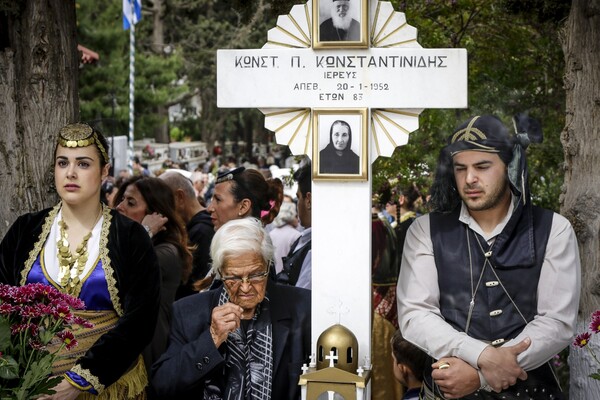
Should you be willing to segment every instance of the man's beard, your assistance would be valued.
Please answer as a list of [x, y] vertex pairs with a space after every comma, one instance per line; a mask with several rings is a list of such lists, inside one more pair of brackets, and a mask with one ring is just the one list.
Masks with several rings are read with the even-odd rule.
[[345, 17], [341, 17], [334, 11], [332, 14], [332, 22], [334, 27], [338, 29], [347, 30], [350, 26], [352, 19], [350, 15], [348, 14], [347, 13]]
[[477, 204], [467, 198], [463, 198], [463, 200], [466, 204], [469, 210], [476, 211], [484, 211], [496, 208], [500, 204], [503, 202], [507, 192], [509, 192], [510, 188], [508, 184], [500, 184], [493, 188], [492, 187], [492, 191], [486, 194], [482, 200], [484, 200], [481, 203]]

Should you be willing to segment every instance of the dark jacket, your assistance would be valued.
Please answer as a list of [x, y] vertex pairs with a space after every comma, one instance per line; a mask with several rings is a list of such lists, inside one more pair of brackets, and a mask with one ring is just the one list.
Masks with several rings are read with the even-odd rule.
[[353, 19], [352, 20], [348, 30], [337, 29], [333, 26], [333, 22], [331, 17], [320, 24], [319, 30], [320, 36], [320, 41], [360, 41], [360, 26], [359, 22]]
[[319, 172], [329, 174], [358, 174], [360, 171], [360, 158], [349, 148], [343, 151], [342, 156], [338, 156], [334, 147], [330, 142], [324, 149], [320, 151], [319, 158]]
[[193, 253], [193, 264], [192, 273], [190, 277], [190, 283], [194, 282], [205, 277], [210, 268], [210, 245], [215, 232], [213, 223], [207, 210], [203, 210], [193, 216], [191, 220], [186, 224], [186, 228], [190, 244], [197, 246]]
[[[209, 332], [212, 311], [218, 304], [221, 287], [212, 290], [187, 297], [178, 301], [174, 304], [172, 325], [169, 346], [166, 353], [153, 365], [151, 383], [157, 394], [165, 399], [197, 399], [202, 397], [206, 380], [222, 375], [226, 357], [226, 343], [217, 350]], [[273, 348], [273, 360], [272, 399], [300, 399], [300, 391], [298, 382], [303, 362], [307, 364], [311, 349], [311, 298], [310, 291], [295, 287], [279, 285], [269, 282], [266, 296], [270, 302]]]
[[[142, 226], [112, 210], [105, 210], [104, 216], [111, 218], [107, 240], [108, 258], [102, 258], [104, 269], [113, 270], [112, 276], [107, 277], [107, 283], [114, 282], [117, 298], [111, 297], [119, 318], [116, 326], [104, 334], [76, 363], [96, 377], [102, 385], [108, 386], [120, 378], [137, 359], [145, 346], [151, 341], [157, 319], [160, 281], [158, 264], [152, 244], [146, 232]], [[40, 212], [22, 215], [15, 222], [5, 236], [0, 246], [0, 284], [21, 285], [25, 283], [20, 274], [25, 268], [29, 268], [30, 252], [37, 245], [42, 248], [50, 229], [43, 229], [46, 218], [53, 209], [47, 209]], [[32, 254], [33, 259], [40, 254]]]

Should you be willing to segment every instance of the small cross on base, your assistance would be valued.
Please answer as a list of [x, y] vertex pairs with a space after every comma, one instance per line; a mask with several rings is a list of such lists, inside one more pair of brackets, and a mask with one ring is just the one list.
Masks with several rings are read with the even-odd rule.
[[302, 372], [303, 375], [307, 373], [309, 369], [309, 368], [306, 363], [304, 363], [301, 368]]
[[327, 355], [325, 358], [330, 361], [329, 367], [335, 367], [335, 360], [338, 360], [338, 357], [332, 349], [330, 352], [330, 355]]

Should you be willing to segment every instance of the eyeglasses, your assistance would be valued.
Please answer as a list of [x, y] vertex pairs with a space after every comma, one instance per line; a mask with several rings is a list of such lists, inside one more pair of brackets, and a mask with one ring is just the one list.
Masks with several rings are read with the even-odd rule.
[[236, 286], [242, 283], [257, 284], [265, 280], [269, 273], [268, 267], [267, 270], [263, 272], [248, 275], [244, 277], [234, 276], [224, 276], [220, 279], [229, 286]]

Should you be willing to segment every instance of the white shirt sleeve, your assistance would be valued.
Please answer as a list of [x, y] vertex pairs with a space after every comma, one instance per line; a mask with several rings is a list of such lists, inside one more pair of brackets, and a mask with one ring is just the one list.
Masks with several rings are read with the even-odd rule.
[[578, 246], [575, 234], [568, 220], [555, 212], [537, 289], [538, 305], [538, 312], [534, 318], [515, 339], [507, 342], [504, 346], [514, 345], [526, 337], [530, 337], [532, 341], [530, 347], [518, 356], [518, 362], [526, 370], [537, 368], [569, 345], [575, 332], [581, 285], [581, 270]]
[[406, 236], [403, 252], [401, 269], [397, 287], [397, 294], [399, 325], [403, 336], [437, 360], [443, 357], [452, 356], [460, 358], [477, 368], [477, 359], [487, 344], [483, 342], [470, 337], [463, 332], [459, 332], [444, 320], [439, 309], [439, 292], [437, 271], [434, 260], [429, 221], [429, 215], [425, 215], [416, 219], [410, 227]]
[[[437, 271], [434, 259], [428, 214], [416, 219], [408, 231], [403, 252], [402, 265], [397, 287], [397, 293], [399, 324], [404, 337], [436, 359], [446, 356], [454, 356], [462, 359], [477, 369], [477, 360], [487, 344], [456, 330], [443, 319], [439, 307], [439, 293]], [[504, 344], [511, 345], [529, 335], [532, 341], [530, 348], [519, 356], [518, 361], [524, 369], [530, 370], [544, 363], [566, 346], [572, 338], [578, 307], [580, 287], [580, 264], [576, 238], [570, 225], [565, 218], [555, 213], [538, 286], [538, 313], [518, 337]]]

